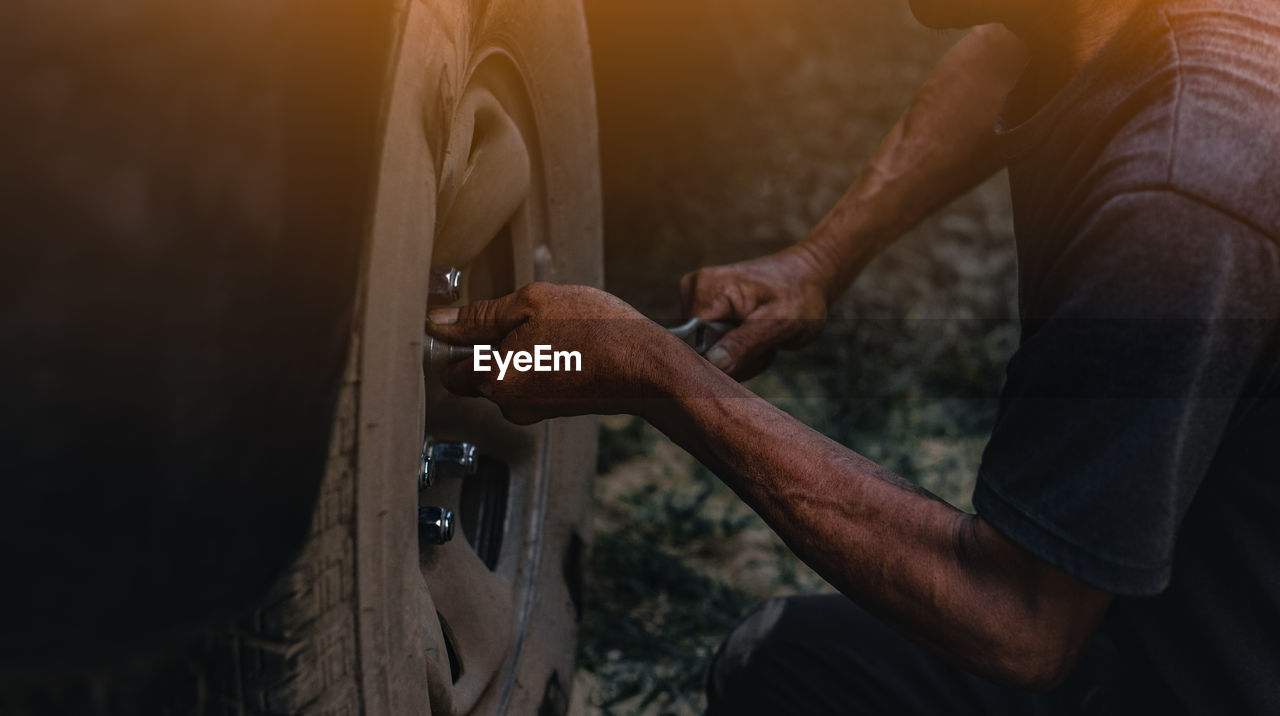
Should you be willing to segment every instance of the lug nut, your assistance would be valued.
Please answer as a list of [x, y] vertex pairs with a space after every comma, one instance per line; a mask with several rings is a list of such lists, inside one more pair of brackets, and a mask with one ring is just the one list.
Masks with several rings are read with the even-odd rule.
[[418, 484], [420, 490], [430, 488], [439, 477], [452, 475], [462, 477], [474, 475], [478, 469], [477, 450], [474, 445], [464, 442], [437, 442], [428, 436], [423, 448]]
[[435, 506], [418, 506], [419, 541], [440, 545], [447, 543], [452, 539], [454, 530], [453, 521], [453, 514], [451, 510]]
[[452, 345], [435, 339], [428, 334], [424, 339], [424, 370], [430, 370], [433, 374], [441, 375], [448, 366], [471, 358], [474, 353], [474, 346], [468, 346]]
[[450, 266], [432, 266], [430, 270], [428, 287], [429, 297], [429, 303], [455, 303], [461, 296], [461, 290], [462, 272], [457, 268]]

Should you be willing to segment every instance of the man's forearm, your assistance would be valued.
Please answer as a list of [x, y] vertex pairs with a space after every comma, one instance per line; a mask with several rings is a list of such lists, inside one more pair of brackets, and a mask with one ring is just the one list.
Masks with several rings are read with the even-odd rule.
[[929, 214], [992, 175], [1003, 166], [992, 129], [1006, 95], [1013, 86], [1028, 56], [1020, 40], [1000, 26], [988, 26], [972, 31], [948, 53], [871, 160], [840, 201], [797, 248], [812, 255], [815, 265], [827, 267], [828, 300], [834, 300], [878, 253]]
[[1090, 636], [1107, 597], [1085, 588], [1021, 550], [976, 517], [964, 514], [861, 456], [814, 431], [754, 395], [693, 355], [673, 357], [658, 380], [667, 399], [652, 402], [644, 417], [713, 470], [769, 523], [798, 556], [844, 593], [917, 640], [986, 676], [1024, 685], [1044, 685], [1059, 677]]

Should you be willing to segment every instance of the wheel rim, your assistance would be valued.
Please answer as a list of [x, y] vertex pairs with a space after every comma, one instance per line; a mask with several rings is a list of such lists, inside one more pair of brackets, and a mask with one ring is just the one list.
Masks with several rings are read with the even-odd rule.
[[[496, 408], [486, 402], [449, 396], [424, 360], [423, 391], [424, 436], [443, 441], [465, 441], [479, 446], [479, 469], [474, 476], [446, 476], [419, 494], [419, 504], [448, 508], [457, 522], [455, 538], [442, 545], [420, 543], [419, 565], [439, 619], [451, 683], [451, 710], [466, 714], [483, 701], [501, 713], [508, 703], [535, 595], [542, 551], [542, 529], [547, 507], [549, 429], [544, 425], [520, 428], [507, 423]], [[437, 209], [441, 218], [433, 250], [432, 264], [459, 266], [464, 270], [464, 302], [503, 295], [529, 282], [544, 279], [550, 262], [542, 184], [536, 180], [542, 170], [534, 116], [518, 68], [508, 55], [496, 50], [481, 54], [455, 115], [444, 165]]]
[[[470, 2], [406, 3], [384, 110], [384, 140], [377, 181], [358, 338], [359, 386], [355, 543], [358, 612], [357, 651], [364, 708], [371, 713], [419, 713], [428, 700], [434, 713], [530, 711], [561, 702], [572, 673], [572, 647], [581, 594], [579, 574], [593, 471], [594, 420], [573, 418], [526, 429], [508, 425], [487, 401], [450, 397], [423, 368], [423, 330], [431, 265], [451, 265], [466, 270], [463, 301], [499, 295], [536, 279], [599, 284], [599, 191], [591, 85], [582, 37], [570, 38], [568, 54], [537, 49], [526, 66], [516, 60], [527, 36], [560, 37], [579, 9], [498, 1], [477, 10]], [[418, 490], [417, 475], [424, 436], [477, 443], [486, 464], [507, 468], [510, 476], [490, 478], [491, 488], [444, 476], [427, 491]], [[419, 543], [415, 503], [453, 509], [459, 523], [452, 541], [440, 546]], [[510, 34], [515, 18], [539, 24], [539, 31]], [[481, 518], [482, 505], [506, 504], [505, 516]], [[476, 37], [514, 44], [476, 46]]]

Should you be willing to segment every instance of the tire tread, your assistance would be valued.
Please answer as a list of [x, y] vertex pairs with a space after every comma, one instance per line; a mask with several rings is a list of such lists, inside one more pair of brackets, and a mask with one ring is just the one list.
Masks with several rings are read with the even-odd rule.
[[354, 342], [338, 397], [328, 460], [308, 536], [299, 556], [271, 589], [263, 604], [217, 639], [221, 647], [213, 657], [223, 668], [216, 671], [228, 676], [213, 687], [214, 700], [225, 707], [213, 712], [238, 716], [251, 714], [321, 716], [355, 716], [364, 712], [359, 697], [355, 594], [355, 554], [354, 537], [358, 362]]

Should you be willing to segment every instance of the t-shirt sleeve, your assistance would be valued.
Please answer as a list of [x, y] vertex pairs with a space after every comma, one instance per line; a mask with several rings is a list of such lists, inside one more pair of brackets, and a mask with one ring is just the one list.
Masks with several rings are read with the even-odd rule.
[[1156, 595], [1168, 585], [1179, 525], [1236, 413], [1258, 394], [1275, 369], [1276, 318], [1280, 315], [1280, 251], [1273, 239], [1211, 206], [1168, 190], [1122, 194], [1107, 201], [1064, 249], [1024, 307], [1024, 339], [1009, 365], [997, 422], [983, 457], [973, 504], [982, 518], [1025, 549], [1093, 586], [1122, 596]]

